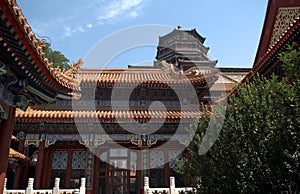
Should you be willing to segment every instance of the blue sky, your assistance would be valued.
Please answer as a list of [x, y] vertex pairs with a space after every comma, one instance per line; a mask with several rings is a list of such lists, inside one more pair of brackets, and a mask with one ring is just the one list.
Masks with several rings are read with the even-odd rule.
[[[19, 0], [17, 1], [34, 32], [41, 38], [46, 37], [51, 43], [51, 47], [55, 50], [59, 50], [68, 58], [72, 61], [76, 61], [81, 58], [84, 59], [87, 54], [97, 43], [113, 33], [119, 30], [133, 26], [148, 24], [152, 24], [168, 26], [175, 28], [180, 25], [186, 30], [195, 28], [202, 36], [206, 37], [205, 46], [210, 47], [209, 55], [212, 60], [218, 60], [217, 67], [252, 67], [258, 44], [266, 11], [267, 0], [230, 0], [226, 1], [218, 0], [171, 0], [91, 0], [87, 1], [79, 0], [37, 0], [23, 1]], [[128, 50], [112, 59], [112, 63], [108, 67], [126, 67], [130, 64], [138, 64], [144, 61], [153, 60], [156, 53], [156, 48], [152, 45]], [[98, 64], [84, 64], [83, 67], [98, 67]]]

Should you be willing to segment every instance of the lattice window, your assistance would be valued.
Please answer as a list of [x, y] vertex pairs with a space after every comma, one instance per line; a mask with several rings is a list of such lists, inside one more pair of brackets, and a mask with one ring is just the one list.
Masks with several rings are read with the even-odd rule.
[[72, 169], [85, 169], [87, 166], [87, 152], [85, 151], [73, 151], [72, 156]]
[[162, 150], [151, 150], [150, 153], [150, 168], [164, 168], [164, 151]]
[[276, 18], [274, 23], [272, 35], [270, 40], [269, 47], [270, 47], [274, 46], [282, 35], [288, 28], [296, 19], [299, 15], [300, 17], [300, 7], [291, 7], [287, 8], [279, 8], [277, 12]]
[[128, 149], [110, 149], [110, 156], [113, 157], [127, 157], [127, 153], [128, 155], [127, 150]]
[[168, 155], [169, 167], [171, 168], [175, 168], [176, 166], [176, 158], [181, 157], [181, 151], [177, 150], [170, 150], [168, 151]]
[[53, 155], [52, 164], [52, 169], [67, 169], [68, 159], [68, 152], [66, 151], [54, 151]]

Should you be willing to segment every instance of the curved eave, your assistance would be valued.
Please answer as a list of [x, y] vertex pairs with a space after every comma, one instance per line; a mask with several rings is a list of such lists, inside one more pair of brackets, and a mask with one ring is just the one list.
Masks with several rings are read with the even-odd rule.
[[[274, 25], [276, 22], [277, 12], [278, 14], [279, 9], [284, 8], [292, 8], [299, 7], [300, 5], [300, 1], [296, 0], [290, 1], [280, 0], [282, 1], [268, 0], [267, 5], [265, 16], [263, 23], [263, 27], [261, 33], [260, 40], [259, 38], [259, 43], [256, 54], [255, 59], [253, 64], [254, 66], [259, 63], [259, 62], [264, 56], [264, 55], [268, 50], [270, 46], [273, 33], [274, 29]], [[281, 25], [285, 26], [288, 23], [284, 22]], [[292, 13], [289, 14], [292, 15]]]
[[300, 17], [298, 17], [283, 34], [279, 39], [276, 44], [271, 47], [264, 56], [253, 68], [245, 77], [239, 84], [237, 87], [235, 87], [229, 95], [231, 95], [237, 93], [240, 86], [246, 83], [250, 80], [258, 73], [264, 68], [269, 65], [270, 61], [272, 60], [276, 60], [278, 53], [280, 53], [291, 40], [291, 38], [296, 37], [300, 32]]
[[163, 36], [160, 36], [159, 38], [159, 42], [162, 42], [175, 35], [181, 33], [187, 33], [189, 34], [198, 40], [203, 44], [205, 42], [206, 38], [202, 37], [196, 30], [197, 29], [187, 30], [181, 30], [174, 28], [171, 32]]
[[[27, 23], [26, 18], [22, 14], [21, 10], [16, 4], [16, 0], [5, 0], [0, 2], [2, 15], [1, 14], [1, 19], [6, 21], [6, 27], [9, 28], [11, 39], [8, 39], [8, 34], [2, 34], [2, 41], [5, 41], [5, 43], [12, 56], [19, 66], [21, 66], [27, 74], [27, 78], [33, 80], [37, 84], [51, 92], [56, 94], [58, 93], [67, 94], [77, 89], [74, 84], [71, 78], [66, 78], [59, 72], [55, 69], [53, 69], [44, 54], [43, 51], [30, 27]], [[21, 57], [11, 44], [14, 43], [19, 46], [20, 49], [22, 49], [25, 55], [32, 66], [31, 68], [24, 64], [24, 57]]]
[[11, 148], [10, 147], [9, 154], [9, 158], [14, 158], [27, 162], [29, 162], [30, 159], [28, 157], [21, 153]]

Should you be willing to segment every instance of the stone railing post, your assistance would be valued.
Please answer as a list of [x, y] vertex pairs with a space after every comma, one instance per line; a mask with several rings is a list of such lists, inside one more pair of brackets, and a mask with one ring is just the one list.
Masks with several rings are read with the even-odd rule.
[[145, 176], [144, 179], [144, 193], [147, 194], [148, 192], [149, 189], [150, 191], [149, 184], [149, 178]]
[[25, 191], [25, 194], [32, 194], [33, 192], [33, 190], [34, 178], [29, 178], [28, 183], [28, 185]]
[[86, 178], [81, 178], [81, 183], [79, 191], [79, 194], [85, 194], [86, 192]]
[[59, 190], [60, 178], [55, 178], [55, 181], [54, 186], [52, 192], [52, 194], [58, 194], [59, 192]]
[[175, 184], [175, 178], [174, 177], [170, 177], [170, 194], [175, 194], [176, 193]]
[[188, 193], [189, 192], [188, 188], [185, 188], [185, 193]]
[[152, 194], [151, 188], [147, 189], [147, 190], [146, 194]]
[[6, 192], [7, 188], [6, 190], [7, 184], [7, 178], [5, 178], [4, 183], [4, 191], [2, 192], [6, 193]]

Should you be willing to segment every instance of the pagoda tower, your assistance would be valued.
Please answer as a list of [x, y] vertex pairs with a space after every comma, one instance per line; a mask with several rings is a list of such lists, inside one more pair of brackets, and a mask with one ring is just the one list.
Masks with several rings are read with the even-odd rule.
[[[155, 59], [159, 61], [165, 60], [166, 62], [174, 64], [177, 68], [184, 71], [189, 69], [194, 66], [209, 67], [213, 67], [217, 64], [217, 60], [210, 60], [208, 56], [209, 47], [204, 46], [205, 38], [200, 35], [195, 29], [189, 30], [182, 30], [182, 26], [179, 26], [171, 32], [163, 36], [159, 37], [159, 41], [157, 49], [157, 53]], [[159, 66], [159, 63], [155, 64]]]

